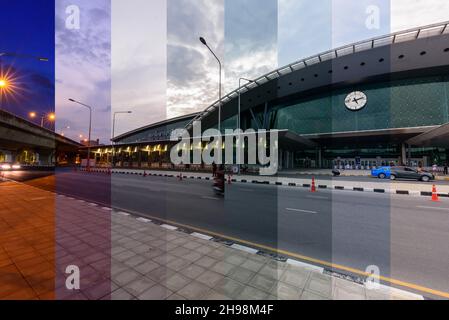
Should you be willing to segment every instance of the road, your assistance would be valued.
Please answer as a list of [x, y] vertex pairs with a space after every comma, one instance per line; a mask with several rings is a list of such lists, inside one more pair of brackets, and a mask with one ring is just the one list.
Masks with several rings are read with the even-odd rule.
[[3, 171], [1, 172], [5, 177], [16, 181], [25, 182], [31, 180], [40, 178], [53, 175], [55, 171], [53, 170], [43, 170], [35, 171], [31, 170], [27, 171], [21, 170], [19, 171]]
[[[133, 175], [115, 175], [57, 172], [55, 188], [58, 192], [105, 204], [157, 218], [169, 220], [258, 244], [284, 250], [307, 257], [362, 270], [373, 264], [379, 268], [383, 276], [449, 293], [449, 258], [447, 247], [449, 240], [449, 199], [443, 199], [438, 203], [431, 202], [428, 197], [420, 197], [331, 190], [321, 190], [317, 193], [310, 193], [307, 189], [253, 184], [237, 184], [227, 185], [226, 196], [220, 199], [212, 193], [210, 182], [187, 179], [180, 181], [174, 178], [137, 176]], [[42, 187], [47, 188], [51, 186], [43, 183]]]

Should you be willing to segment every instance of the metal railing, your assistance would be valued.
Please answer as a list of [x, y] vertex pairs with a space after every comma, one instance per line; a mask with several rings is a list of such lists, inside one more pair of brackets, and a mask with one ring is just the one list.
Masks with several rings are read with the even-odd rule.
[[[225, 95], [221, 100], [222, 106], [229, 101], [237, 97], [240, 90], [240, 94], [244, 93], [277, 78], [298, 70], [309, 67], [309, 66], [329, 60], [367, 50], [396, 43], [403, 42], [445, 34], [449, 34], [449, 21], [444, 22], [406, 30], [357, 42], [347, 45], [326, 51], [317, 55], [305, 58], [282, 67], [268, 73], [258, 78], [252, 82], [244, 85]], [[220, 100], [218, 100], [201, 112], [186, 125], [186, 129], [191, 129], [194, 121], [198, 121], [219, 107]]]

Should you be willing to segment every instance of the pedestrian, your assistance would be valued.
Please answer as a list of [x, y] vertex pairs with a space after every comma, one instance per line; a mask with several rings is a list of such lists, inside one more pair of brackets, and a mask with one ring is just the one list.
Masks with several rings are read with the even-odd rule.
[[216, 177], [217, 170], [217, 166], [215, 162], [213, 162], [212, 165], [213, 177]]
[[444, 175], [448, 175], [448, 163], [446, 162], [444, 166]]
[[432, 167], [433, 174], [436, 176], [438, 167], [437, 168], [437, 164], [434, 163]]

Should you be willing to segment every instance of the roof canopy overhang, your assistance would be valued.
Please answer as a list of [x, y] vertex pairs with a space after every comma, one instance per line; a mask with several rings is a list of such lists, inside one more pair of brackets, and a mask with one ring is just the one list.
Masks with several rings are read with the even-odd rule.
[[447, 123], [427, 131], [407, 140], [406, 143], [412, 146], [429, 147], [434, 147], [449, 148], [449, 123]]
[[363, 146], [387, 144], [397, 144], [408, 143], [407, 141], [415, 137], [425, 133], [438, 127], [439, 126], [426, 126], [424, 127], [400, 128], [377, 130], [358, 131], [334, 133], [323, 134], [305, 135], [301, 136], [315, 142], [321, 146], [333, 147], [346, 146]]

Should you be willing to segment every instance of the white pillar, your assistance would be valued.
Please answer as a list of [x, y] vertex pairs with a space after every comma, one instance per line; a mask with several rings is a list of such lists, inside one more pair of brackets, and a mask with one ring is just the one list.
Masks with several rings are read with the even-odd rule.
[[401, 160], [402, 164], [406, 165], [407, 163], [407, 158], [406, 145], [404, 142], [401, 146]]

